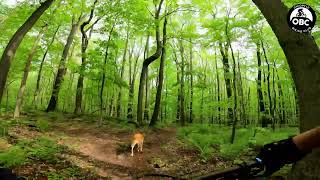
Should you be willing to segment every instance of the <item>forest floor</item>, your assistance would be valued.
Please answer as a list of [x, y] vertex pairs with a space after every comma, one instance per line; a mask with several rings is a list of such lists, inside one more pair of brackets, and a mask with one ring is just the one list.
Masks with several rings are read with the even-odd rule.
[[[148, 173], [167, 174], [174, 176], [181, 176], [188, 177], [209, 172], [231, 166], [232, 162], [225, 161], [217, 157], [213, 157], [206, 162], [201, 161], [198, 151], [185, 145], [176, 138], [176, 127], [169, 127], [157, 129], [144, 129], [145, 139], [143, 152], [139, 153], [135, 150], [134, 157], [130, 156], [131, 150], [130, 145], [132, 137], [136, 129], [132, 126], [125, 126], [122, 122], [115, 120], [109, 122], [106, 120], [101, 123], [96, 119], [87, 116], [79, 117], [71, 115], [67, 116], [54, 114], [48, 115], [44, 113], [36, 114], [29, 114], [17, 121], [26, 122], [17, 124], [8, 128], [8, 138], [2, 138], [2, 143], [0, 140], [0, 149], [7, 149], [20, 141], [28, 141], [38, 139], [42, 137], [48, 138], [65, 149], [55, 156], [57, 156], [58, 161], [48, 161], [40, 160], [31, 156], [27, 157], [33, 161], [14, 168], [15, 172], [20, 175], [34, 179], [63, 179], [67, 177], [73, 179], [131, 179], [136, 175]], [[49, 122], [50, 126], [48, 128], [45, 122], [41, 124], [44, 120]], [[47, 127], [45, 131], [41, 130], [41, 126]], [[145, 179], [155, 179], [154, 178], [143, 178]]]

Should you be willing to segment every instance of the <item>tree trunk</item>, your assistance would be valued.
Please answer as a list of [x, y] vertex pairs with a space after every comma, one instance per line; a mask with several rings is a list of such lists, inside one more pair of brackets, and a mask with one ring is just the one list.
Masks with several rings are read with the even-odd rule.
[[131, 63], [131, 59], [129, 59], [129, 72], [130, 76], [129, 83], [129, 95], [128, 106], [127, 115], [128, 121], [132, 121], [133, 119], [133, 107], [134, 91], [135, 83], [137, 68], [137, 63], [139, 58], [139, 54], [138, 54], [135, 60], [133, 72], [133, 74], [131, 77], [131, 70], [132, 72]]
[[[177, 98], [177, 102], [176, 117], [176, 123], [179, 123], [180, 121], [180, 87], [178, 87]], [[177, 57], [175, 50], [173, 53], [174, 55], [174, 59], [176, 64], [177, 78], [177, 83], [175, 84], [179, 85], [180, 83], [180, 76], [179, 69], [179, 65]]]
[[[270, 68], [270, 64], [266, 54], [266, 52], [263, 42], [261, 42], [262, 47], [265, 60], [266, 60], [268, 70], [267, 75], [267, 88], [269, 103], [269, 113], [271, 116], [271, 120], [273, 131], [275, 127], [274, 126], [274, 120], [275, 122], [274, 114], [273, 103], [271, 95], [271, 91], [270, 78], [271, 73]], [[266, 128], [269, 123], [270, 122], [265, 122], [268, 123], [263, 125], [265, 126]], [[269, 118], [266, 118], [267, 121], [270, 121]]]
[[68, 54], [78, 27], [78, 23], [80, 22], [74, 23], [73, 21], [75, 20], [73, 20], [71, 30], [68, 36], [66, 44], [64, 48], [63, 52], [58, 69], [58, 71], [55, 79], [51, 96], [46, 112], [55, 111], [57, 105], [59, 92], [66, 72], [66, 68], [65, 66], [67, 59]]
[[[121, 80], [123, 79], [125, 64], [127, 57], [126, 58], [128, 46], [129, 36], [129, 31], [128, 29], [127, 34], [125, 46], [123, 57], [121, 70], [120, 75]], [[118, 118], [120, 118], [121, 112], [121, 97], [122, 95], [121, 90], [122, 88], [120, 87], [118, 95], [117, 104], [117, 111], [116, 113]]]
[[217, 121], [220, 125], [221, 123], [221, 108], [220, 103], [221, 99], [220, 94], [220, 79], [218, 70], [217, 59], [216, 57], [217, 55], [215, 50], [215, 61], [216, 73], [217, 89], [217, 94], [218, 110], [218, 114]]
[[182, 40], [179, 40], [180, 46], [181, 62], [181, 68], [180, 85], [180, 113], [179, 111], [180, 117], [180, 125], [183, 126], [185, 125], [185, 111], [184, 107], [185, 105], [184, 100], [185, 102], [184, 91], [184, 68], [185, 64], [184, 55], [184, 48]]
[[164, 21], [163, 32], [163, 38], [162, 49], [162, 53], [160, 61], [160, 66], [158, 80], [158, 86], [156, 95], [156, 99], [154, 109], [151, 120], [149, 126], [155, 126], [158, 119], [160, 108], [161, 99], [163, 83], [164, 75], [164, 70], [166, 55], [166, 33], [167, 19], [166, 17]]
[[[228, 101], [230, 101], [232, 96], [232, 91], [230, 75], [230, 69], [229, 71], [230, 66], [228, 60], [228, 51], [229, 47], [228, 42], [225, 46], [224, 44], [224, 49], [222, 43], [219, 43], [220, 50], [221, 56], [222, 54], [222, 59], [224, 70], [225, 83], [226, 87]], [[228, 107], [228, 117], [227, 115], [228, 122], [226, 123], [230, 124], [233, 120], [233, 111], [231, 107]]]
[[234, 120], [233, 118], [232, 130], [231, 139], [231, 144], [233, 144], [235, 137], [237, 121], [238, 121], [237, 112], [237, 86], [236, 69], [236, 64], [233, 49], [231, 45], [231, 43], [228, 37], [227, 38], [229, 42], [228, 44], [229, 44], [231, 51], [232, 58], [233, 62], [233, 83], [234, 97], [234, 101], [233, 116]]
[[[193, 121], [193, 71], [192, 73], [193, 69], [193, 51], [192, 42], [190, 45], [190, 58], [189, 65], [190, 81], [190, 96], [189, 113], [189, 123], [192, 123]], [[191, 42], [191, 37], [190, 40]]]
[[[310, 34], [300, 34], [291, 30], [287, 24], [287, 18], [288, 8], [279, 0], [270, 0], [266, 1], [262, 0], [253, 0], [267, 20], [274, 32], [287, 58], [299, 96], [300, 124], [300, 128], [301, 132], [319, 126], [320, 123], [318, 118], [320, 106], [320, 88], [319, 84], [320, 78], [320, 52], [319, 48]], [[294, 167], [290, 175], [289, 179], [319, 179], [320, 175], [318, 171], [320, 168], [320, 153], [316, 149], [312, 154], [308, 155], [304, 160], [298, 162]]]
[[240, 58], [238, 56], [238, 63], [237, 61], [238, 71], [238, 79], [237, 77], [238, 91], [239, 97], [241, 98], [240, 101], [241, 110], [240, 113], [240, 120], [242, 120], [244, 127], [247, 125], [247, 120], [245, 104], [244, 93], [243, 87], [242, 80], [241, 70], [239, 60], [240, 62]]
[[261, 83], [262, 76], [261, 75], [261, 52], [260, 47], [261, 47], [260, 43], [257, 43], [257, 52], [258, 70], [257, 85], [258, 103], [258, 119], [260, 116], [260, 112], [263, 116], [263, 118], [261, 118], [261, 125], [262, 127], [266, 127], [266, 123], [263, 121], [265, 120], [264, 116], [265, 112], [265, 108], [263, 99], [263, 95]]
[[99, 94], [100, 104], [100, 123], [102, 122], [103, 112], [103, 96], [105, 83], [106, 75], [105, 68], [106, 68], [109, 52], [109, 48], [112, 35], [113, 31], [115, 27], [115, 23], [114, 23], [109, 33], [109, 35], [108, 39], [105, 53], [104, 62], [102, 69], [103, 72], [102, 73], [101, 86]]
[[39, 108], [38, 107], [38, 97], [40, 93], [40, 87], [42, 72], [44, 63], [47, 55], [49, 51], [49, 49], [52, 45], [54, 41], [58, 31], [60, 27], [60, 25], [59, 25], [54, 33], [50, 42], [46, 49], [46, 50], [42, 58], [40, 66], [37, 77], [36, 87], [34, 95], [33, 104], [35, 105], [35, 109]]
[[146, 78], [146, 74], [149, 64], [150, 64], [161, 56], [162, 52], [162, 44], [160, 40], [160, 26], [159, 21], [161, 8], [164, 1], [165, 0], [161, 0], [155, 14], [155, 24], [156, 38], [157, 48], [155, 53], [149, 57], [144, 60], [142, 69], [141, 71], [139, 88], [138, 97], [137, 117], [137, 121], [138, 125], [142, 125], [143, 121], [142, 122], [143, 108], [143, 91], [145, 84]]
[[82, 56], [82, 63], [80, 69], [79, 76], [77, 84], [76, 97], [75, 108], [74, 113], [76, 114], [80, 114], [82, 111], [82, 103], [83, 89], [84, 75], [87, 62], [86, 60], [87, 56], [86, 52], [87, 50], [90, 38], [89, 36], [88, 38], [87, 32], [90, 28], [90, 35], [94, 27], [94, 23], [88, 30], [85, 30], [86, 26], [90, 24], [90, 23], [93, 18], [95, 6], [97, 2], [97, 0], [95, 0], [92, 8], [90, 12], [89, 19], [81, 24], [80, 28], [82, 36], [81, 52]]
[[45, 25], [38, 34], [35, 40], [31, 50], [28, 56], [24, 70], [23, 78], [22, 78], [20, 87], [18, 93], [16, 101], [15, 111], [13, 116], [14, 118], [18, 118], [20, 115], [21, 109], [23, 102], [24, 91], [26, 86], [27, 80], [29, 73], [32, 61], [37, 49], [38, 44], [43, 33], [47, 26], [48, 25]]
[[27, 33], [33, 26], [41, 16], [51, 5], [54, 1], [55, 0], [47, 0], [41, 4], [41, 6], [36, 9], [32, 14], [25, 22], [15, 33], [4, 50], [2, 56], [0, 60], [0, 104], [1, 102], [2, 96], [4, 91], [8, 74], [11, 64], [11, 60], [14, 58], [16, 51], [21, 43], [24, 37]]

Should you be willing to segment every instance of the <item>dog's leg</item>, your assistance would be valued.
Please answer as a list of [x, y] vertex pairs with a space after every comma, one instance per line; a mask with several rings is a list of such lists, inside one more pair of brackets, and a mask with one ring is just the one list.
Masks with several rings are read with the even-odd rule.
[[140, 149], [142, 153], [143, 151], [143, 142], [142, 140], [140, 147], [142, 148]]
[[131, 156], [133, 156], [133, 151], [136, 144], [134, 142], [131, 146]]

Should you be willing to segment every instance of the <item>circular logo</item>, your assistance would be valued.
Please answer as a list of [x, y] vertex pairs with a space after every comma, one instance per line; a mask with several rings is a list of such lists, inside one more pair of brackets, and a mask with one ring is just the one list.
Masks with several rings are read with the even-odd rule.
[[287, 17], [289, 27], [295, 31], [295, 32], [302, 33], [310, 33], [315, 24], [316, 20], [316, 16], [315, 12], [309, 5], [303, 4], [297, 4], [290, 9], [288, 14]]

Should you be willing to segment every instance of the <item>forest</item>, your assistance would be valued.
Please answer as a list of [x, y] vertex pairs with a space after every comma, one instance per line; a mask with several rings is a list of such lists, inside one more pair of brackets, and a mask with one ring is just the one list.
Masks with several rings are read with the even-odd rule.
[[[320, 2], [315, 0], [252, 0], [59, 0], [1, 0], [0, 8], [0, 167], [9, 167], [17, 174], [30, 179], [130, 179], [135, 175], [148, 173], [167, 174], [188, 179], [235, 166], [253, 158], [264, 144], [287, 138], [319, 125], [320, 91], [320, 23], [318, 19], [310, 35], [293, 32], [287, 25], [287, 10], [297, 4], [307, 4], [312, 7], [320, 19]], [[290, 172], [291, 166], [286, 166], [274, 176], [297, 178], [309, 167], [320, 167], [319, 154], [314, 153], [309, 159], [309, 163], [295, 166], [295, 172]], [[145, 137], [144, 149], [131, 157], [131, 139], [135, 132], [142, 132]], [[309, 177], [319, 177], [316, 170], [309, 171]]]

